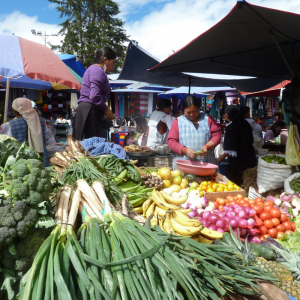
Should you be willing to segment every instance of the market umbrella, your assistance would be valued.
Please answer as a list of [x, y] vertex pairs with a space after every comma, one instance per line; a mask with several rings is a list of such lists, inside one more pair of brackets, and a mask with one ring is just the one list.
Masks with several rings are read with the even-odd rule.
[[300, 66], [300, 15], [296, 14], [253, 5], [245, 1], [237, 2], [237, 3], [227, 16], [214, 26], [155, 67], [151, 68], [150, 72], [194, 72], [248, 76], [272, 78], [277, 78], [282, 79], [287, 76], [291, 77], [295, 68]]
[[37, 79], [66, 87], [70, 89], [80, 90], [80, 84], [66, 66], [52, 50], [45, 46], [13, 35], [6, 35], [0, 34], [0, 76], [8, 78], [6, 86], [6, 93], [4, 117], [4, 121], [6, 121], [7, 117], [8, 94], [10, 83], [10, 78], [19, 78], [25, 75], [31, 79]]
[[[172, 98], [173, 95], [177, 96], [178, 99], [184, 99], [189, 93], [189, 87], [185, 86], [184, 86], [171, 90], [165, 92], [157, 95], [158, 98]], [[196, 96], [197, 98], [206, 97], [210, 95], [203, 92], [203, 88], [195, 87], [191, 87], [190, 92], [190, 94]], [[228, 88], [227, 86], [226, 88]]]
[[77, 74], [82, 78], [86, 70], [82, 63], [81, 63], [79, 59], [78, 61], [76, 55], [68, 54], [57, 54], [60, 59]]
[[195, 74], [187, 74], [178, 72], [174, 73], [170, 72], [147, 72], [147, 70], [159, 64], [160, 60], [156, 58], [144, 49], [131, 40], [128, 46], [125, 59], [122, 70], [117, 80], [128, 80], [143, 81], [148, 83], [168, 85], [169, 86], [190, 86], [207, 87], [205, 88], [223, 86], [234, 87], [240, 90], [252, 92], [260, 90], [266, 89], [279, 83], [283, 80], [279, 79], [271, 79], [267, 78], [261, 79], [254, 78], [250, 79], [221, 79], [205, 78]]

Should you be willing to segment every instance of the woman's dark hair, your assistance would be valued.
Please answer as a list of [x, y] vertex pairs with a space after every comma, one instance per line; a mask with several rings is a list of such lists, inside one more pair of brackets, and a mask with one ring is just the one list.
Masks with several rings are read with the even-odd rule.
[[242, 106], [241, 108], [240, 106], [240, 110], [244, 115], [250, 112], [250, 107], [246, 106]]
[[229, 119], [233, 122], [236, 118], [239, 114], [240, 116], [244, 114], [241, 112], [240, 111], [238, 108], [232, 108], [229, 113], [228, 116]]
[[271, 130], [273, 131], [275, 138], [277, 135], [276, 130], [274, 130], [278, 127], [282, 127], [283, 129], [286, 125], [287, 124], [283, 121], [277, 121], [272, 125]]
[[186, 96], [182, 103], [182, 111], [183, 111], [187, 108], [193, 105], [200, 108], [201, 106], [200, 101], [196, 96], [190, 95], [188, 96]]
[[163, 109], [163, 108], [167, 108], [172, 106], [172, 104], [171, 100], [167, 99], [161, 99], [159, 103], [158, 104], [158, 108], [161, 112]]
[[101, 64], [102, 63], [104, 58], [106, 57], [108, 60], [115, 59], [116, 59], [116, 53], [109, 47], [104, 47], [102, 48], [97, 50], [96, 53], [94, 63], [99, 64]]
[[132, 131], [129, 133], [130, 138], [131, 137], [132, 137], [136, 135], [136, 132]]
[[139, 118], [138, 118], [134, 120], [136, 123], [137, 128], [140, 133], [143, 129], [144, 126], [144, 130], [147, 126], [147, 122], [146, 119], [145, 119], [141, 117]]

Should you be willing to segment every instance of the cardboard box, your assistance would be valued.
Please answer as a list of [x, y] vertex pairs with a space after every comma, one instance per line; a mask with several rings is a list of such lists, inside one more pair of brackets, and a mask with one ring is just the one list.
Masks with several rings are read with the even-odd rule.
[[238, 191], [235, 191], [222, 192], [206, 193], [205, 191], [204, 197], [205, 197], [210, 201], [214, 201], [218, 198], [224, 198], [224, 199], [228, 196], [236, 197], [239, 193], [240, 194], [244, 197], [246, 197], [246, 191], [242, 189]]

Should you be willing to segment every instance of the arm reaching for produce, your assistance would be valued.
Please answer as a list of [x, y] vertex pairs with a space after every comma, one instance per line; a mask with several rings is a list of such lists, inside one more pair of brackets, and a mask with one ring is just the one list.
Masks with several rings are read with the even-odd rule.
[[225, 153], [224, 154], [220, 156], [217, 160], [217, 163], [220, 164], [228, 155], [229, 154]]

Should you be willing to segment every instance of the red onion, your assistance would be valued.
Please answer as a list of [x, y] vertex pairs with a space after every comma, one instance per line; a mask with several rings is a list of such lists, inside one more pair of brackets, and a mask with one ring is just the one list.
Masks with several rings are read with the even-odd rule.
[[238, 221], [241, 219], [239, 216], [235, 216], [232, 218]]
[[221, 229], [223, 228], [218, 228], [217, 231], [221, 233], [225, 233], [225, 230]]
[[256, 235], [257, 234], [259, 230], [256, 228], [251, 228], [253, 229], [248, 228], [247, 230], [247, 234], [248, 232], [249, 236], [251, 236], [251, 237]]
[[220, 218], [224, 218], [225, 216], [225, 214], [221, 212], [218, 214]]
[[199, 217], [203, 218], [204, 211], [202, 211], [199, 215]]
[[233, 218], [235, 215], [235, 213], [231, 211], [228, 211], [226, 214], [229, 218]]
[[254, 236], [250, 238], [250, 243], [256, 243], [260, 244], [261, 242], [260, 238], [258, 236]]
[[229, 207], [227, 210], [227, 211], [231, 211], [234, 212], [234, 208], [233, 207]]
[[218, 214], [219, 212], [220, 214], [220, 210], [218, 209], [214, 209], [213, 212], [214, 213]]
[[227, 223], [223, 220], [220, 220], [220, 219], [216, 221], [216, 226], [219, 228], [223, 228], [221, 229], [225, 228], [226, 224]]
[[266, 199], [266, 201], [270, 201], [274, 202], [275, 201], [275, 197], [271, 196], [267, 196]]
[[209, 217], [209, 222], [210, 220], [211, 224], [216, 224], [216, 223], [219, 219], [219, 217], [217, 215], [213, 214]]
[[223, 210], [223, 211], [227, 211], [230, 206], [226, 205], [224, 205]]
[[197, 211], [198, 207], [195, 205], [190, 205], [190, 206], [189, 209], [190, 207], [193, 211]]
[[240, 211], [243, 210], [242, 207], [239, 206], [235, 208], [234, 211], [236, 214], [239, 214]]
[[189, 204], [185, 202], [185, 203], [180, 206], [184, 209], [188, 209], [190, 205], [191, 204]]
[[210, 215], [211, 217], [211, 212], [209, 211], [204, 211], [203, 214], [203, 219], [209, 219]]
[[251, 209], [251, 207], [246, 207], [245, 206], [244, 211], [248, 213]]
[[231, 206], [234, 208], [238, 207], [239, 205], [235, 203]]
[[245, 228], [246, 228], [248, 224], [247, 221], [248, 220], [242, 219], [240, 221], [239, 219], [238, 226], [240, 229]]
[[256, 211], [254, 209], [250, 209], [248, 212], [249, 216], [251, 217], [255, 215], [256, 215]]
[[247, 221], [248, 225], [250, 228], [254, 227], [255, 223], [255, 220], [253, 218], [249, 218]]
[[209, 202], [207, 198], [206, 197], [202, 197], [201, 200], [202, 208], [206, 208]]
[[197, 218], [201, 223], [203, 220], [204, 219], [198, 216]]
[[197, 216], [197, 211], [193, 210], [194, 211], [189, 212], [188, 215], [190, 218], [193, 218]]
[[246, 211], [243, 210], [239, 211], [239, 212], [238, 216], [243, 219], [249, 218], [248, 217], [248, 215]]
[[285, 202], [291, 202], [293, 200], [293, 196], [291, 194], [284, 192], [280, 195], [280, 199]]
[[212, 230], [217, 231], [217, 226], [215, 225], [210, 225], [208, 228]]
[[210, 223], [207, 219], [203, 219], [201, 222], [202, 222], [204, 227], [208, 228], [211, 224]]
[[229, 222], [229, 223], [232, 228], [236, 228], [238, 225], [238, 221], [234, 219], [231, 219]]
[[[247, 233], [247, 229], [241, 229], [240, 232], [240, 236], [244, 238], [245, 236], [246, 238]], [[239, 230], [239, 229], [238, 228], [238, 230]]]
[[233, 231], [236, 237], [239, 238], [238, 230], [236, 229], [233, 230]]

